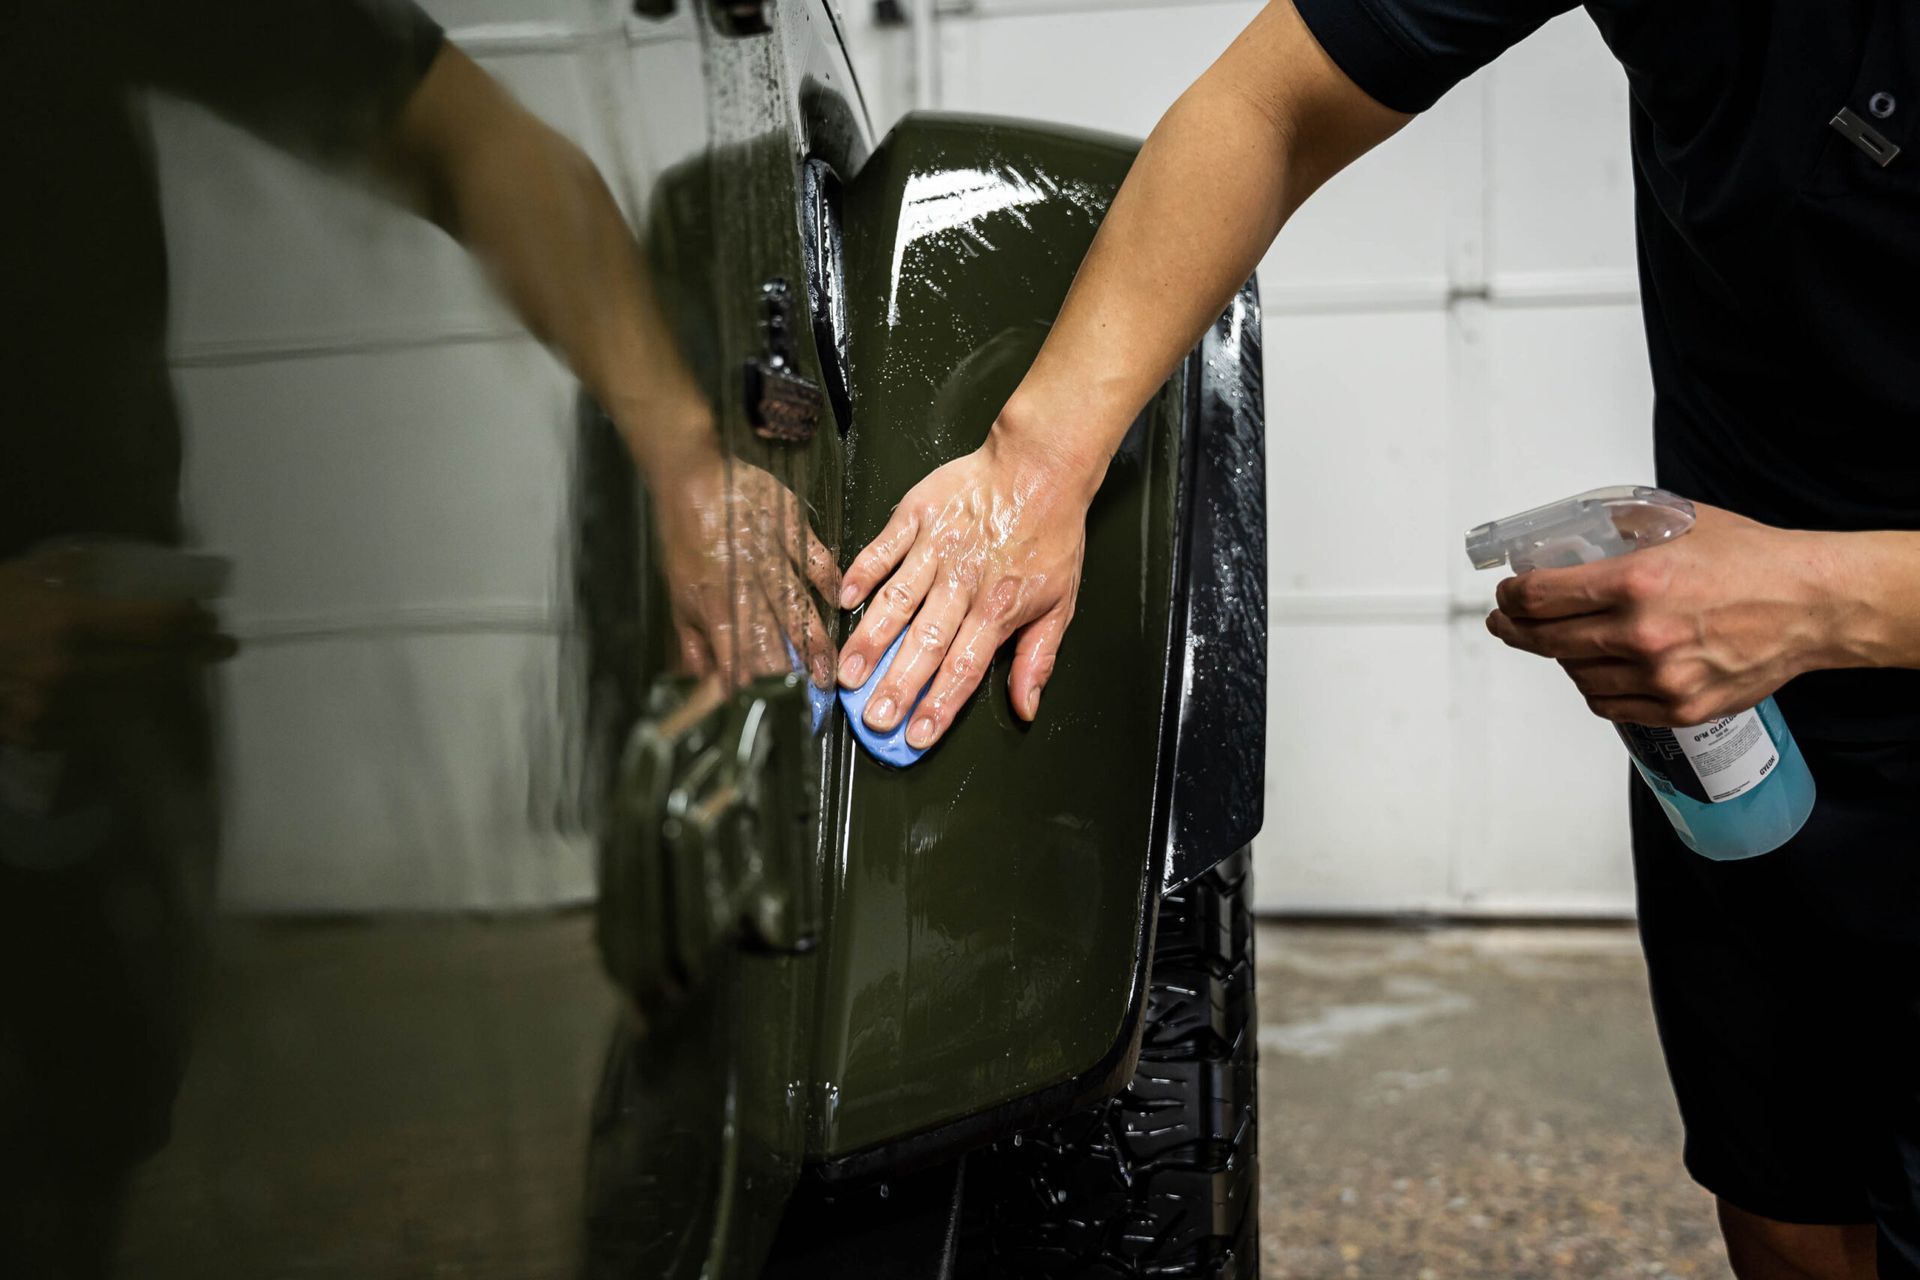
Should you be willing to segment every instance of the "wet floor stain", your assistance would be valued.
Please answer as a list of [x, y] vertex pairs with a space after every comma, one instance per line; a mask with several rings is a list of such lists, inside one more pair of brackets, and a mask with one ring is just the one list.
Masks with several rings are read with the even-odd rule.
[[1268, 1280], [1602, 1280], [1728, 1277], [1709, 1198], [1689, 1181], [1679, 1165], [1680, 1132], [1648, 1010], [1643, 967], [1630, 930], [1609, 928], [1412, 930], [1266, 924], [1260, 934], [1263, 1276]]
[[1260, 1049], [1303, 1057], [1328, 1057], [1342, 1052], [1357, 1038], [1397, 1028], [1410, 1027], [1436, 1017], [1466, 1014], [1474, 1008], [1472, 999], [1418, 978], [1392, 977], [1383, 982], [1385, 999], [1331, 1005], [1309, 1016], [1276, 1025], [1263, 1025], [1259, 1031]]

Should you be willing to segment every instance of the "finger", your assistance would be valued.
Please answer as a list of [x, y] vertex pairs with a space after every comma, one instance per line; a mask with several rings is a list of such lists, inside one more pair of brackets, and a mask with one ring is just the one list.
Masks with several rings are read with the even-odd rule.
[[1071, 602], [1063, 602], [1023, 630], [1019, 635], [1009, 676], [1009, 697], [1016, 714], [1028, 721], [1035, 719], [1041, 695], [1054, 670], [1057, 653], [1073, 615]]
[[854, 633], [842, 647], [839, 674], [841, 683], [848, 688], [859, 688], [870, 675], [893, 640], [918, 610], [933, 583], [938, 565], [932, 547], [922, 546], [911, 553], [882, 588], [875, 593]]
[[821, 688], [830, 688], [833, 682], [834, 653], [831, 640], [804, 581], [791, 565], [784, 562], [776, 568], [763, 573], [764, 589], [780, 621], [788, 669], [801, 668], [812, 683]]
[[928, 693], [916, 710], [907, 737], [908, 744], [916, 749], [925, 749], [940, 740], [990, 669], [994, 655], [1006, 637], [1003, 625], [977, 609], [966, 620], [933, 681]]
[[724, 688], [730, 691], [743, 682], [747, 656], [743, 651], [744, 641], [736, 621], [735, 610], [728, 601], [715, 601], [708, 612], [701, 617], [699, 625], [706, 648], [711, 657], [710, 673], [716, 676]]
[[713, 670], [714, 666], [705, 637], [697, 626], [678, 622], [675, 627], [682, 674], [694, 677], [705, 676]]
[[1501, 610], [1512, 617], [1539, 620], [1563, 618], [1599, 612], [1611, 607], [1620, 600], [1619, 582], [1626, 556], [1613, 560], [1563, 568], [1539, 569], [1501, 581], [1496, 588], [1496, 599]]
[[890, 732], [911, 709], [917, 697], [944, 661], [958, 631], [967, 621], [969, 597], [950, 584], [943, 584], [931, 591], [908, 629], [908, 633], [885, 676], [879, 680], [862, 717], [869, 727], [882, 732]]
[[787, 558], [761, 559], [757, 566], [757, 576], [761, 589], [778, 618], [782, 633], [781, 647], [789, 670], [800, 668], [818, 687], [827, 688], [833, 684], [833, 647], [826, 633], [826, 629], [794, 561]]
[[840, 573], [834, 558], [815, 532], [807, 516], [806, 506], [799, 497], [776, 483], [772, 483], [777, 521], [770, 511], [764, 519], [769, 537], [776, 541], [794, 565], [804, 571], [809, 581], [827, 600], [837, 600], [840, 588]]
[[1622, 647], [1614, 637], [1617, 628], [1614, 620], [1604, 616], [1586, 616], [1570, 619], [1543, 621], [1513, 617], [1497, 609], [1485, 620], [1489, 632], [1512, 648], [1545, 657], [1563, 660], [1581, 660], [1620, 656]]
[[1581, 660], [1566, 660], [1561, 663], [1578, 690], [1586, 697], [1638, 697], [1657, 699], [1661, 695], [1655, 687], [1651, 668], [1641, 663], [1609, 658], [1597, 658]]
[[799, 548], [800, 558], [798, 562], [812, 586], [828, 601], [838, 600], [841, 589], [841, 576], [833, 556], [811, 527], [802, 521], [803, 539]]
[[880, 534], [857, 555], [844, 576], [839, 594], [839, 606], [844, 609], [854, 606], [903, 561], [914, 546], [918, 533], [918, 519], [902, 504], [894, 513]]
[[1623, 696], [1619, 697], [1592, 697], [1587, 699], [1587, 705], [1597, 716], [1613, 722], [1672, 728], [1687, 727], [1691, 722], [1677, 718], [1670, 704], [1644, 697]]
[[785, 624], [776, 611], [775, 603], [757, 580], [742, 583], [736, 604], [735, 619], [741, 646], [742, 679], [788, 674], [793, 668], [788, 654]]

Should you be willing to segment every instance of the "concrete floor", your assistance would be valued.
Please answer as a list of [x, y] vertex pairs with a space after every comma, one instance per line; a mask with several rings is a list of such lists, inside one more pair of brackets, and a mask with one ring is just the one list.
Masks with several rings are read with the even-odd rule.
[[[231, 926], [217, 934], [210, 1007], [176, 1111], [173, 1143], [137, 1175], [118, 1273], [148, 1280], [268, 1280], [283, 1276], [513, 1280], [566, 1275], [578, 1229], [587, 1115], [614, 1002], [599, 976], [585, 916], [527, 920]], [[1260, 933], [1263, 1276], [1271, 1280], [1561, 1280], [1727, 1276], [1707, 1198], [1678, 1169], [1678, 1130], [1647, 1011], [1641, 963], [1630, 931], [1612, 928], [1412, 930], [1266, 924]]]
[[1263, 1276], [1268, 1280], [1610, 1280], [1728, 1276], [1709, 1197], [1687, 1179], [1679, 1164], [1680, 1131], [1648, 1010], [1643, 966], [1632, 930], [1614, 927], [1389, 929], [1269, 924], [1260, 932]]

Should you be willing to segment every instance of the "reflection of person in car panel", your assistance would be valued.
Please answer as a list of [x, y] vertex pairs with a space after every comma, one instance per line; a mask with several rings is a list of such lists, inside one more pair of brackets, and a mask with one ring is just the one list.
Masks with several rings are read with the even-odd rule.
[[1647, 788], [1632, 788], [1638, 911], [1661, 1038], [1686, 1129], [1686, 1167], [1716, 1197], [1733, 1268], [1745, 1280], [1920, 1276], [1920, 989], [1920, 863], [1920, 464], [1920, 332], [1911, 284], [1920, 274], [1914, 68], [1920, 57], [1920, 4], [1885, 0], [1274, 0], [1161, 119], [1120, 188], [1043, 346], [977, 451], [934, 470], [903, 498], [887, 528], [848, 565], [842, 604], [873, 600], [841, 653], [841, 682], [858, 687], [901, 632], [908, 635], [867, 706], [868, 726], [927, 747], [950, 729], [1004, 643], [1014, 645], [1007, 683], [1016, 714], [1032, 720], [1074, 613], [1089, 502], [1133, 417], [1251, 273], [1290, 216], [1320, 185], [1552, 18], [1580, 7], [1627, 76], [1644, 319], [1654, 385], [1653, 446], [1658, 482], [1699, 502], [1700, 519], [1688, 536], [1626, 558], [1531, 572], [1501, 584], [1488, 628], [1508, 645], [1561, 663], [1595, 714], [1619, 722], [1692, 727], [1746, 710], [1775, 692], [1821, 791], [1809, 822], [1788, 845], [1753, 862], [1709, 862], [1683, 846]]
[[[166, 363], [167, 265], [151, 150], [136, 108], [140, 89], [184, 96], [319, 166], [369, 175], [457, 238], [482, 262], [530, 328], [557, 351], [618, 424], [652, 491], [690, 666], [732, 673], [737, 655], [719, 638], [737, 605], [725, 585], [757, 577], [730, 572], [729, 486], [750, 485], [756, 512], [792, 504], [781, 529], [803, 529], [796, 502], [762, 473], [723, 462], [710, 410], [682, 364], [654, 302], [633, 238], [596, 170], [575, 146], [528, 114], [406, 0], [26, 0], [10, 6], [0, 46], [0, 162], [16, 180], [0, 208], [0, 295], [6, 307], [0, 428], [0, 747], [13, 752], [60, 752], [59, 804], [107, 811], [112, 822], [89, 855], [50, 866], [10, 822], [0, 843], [0, 1258], [26, 1276], [98, 1268], [126, 1168], [164, 1142], [181, 1064], [195, 925], [208, 905], [213, 845], [207, 720], [196, 671], [230, 650], [202, 607], [174, 602], [92, 598], [61, 587], [58, 556], [42, 547], [73, 536], [177, 544], [180, 432]], [[831, 655], [802, 586], [787, 594], [785, 626], [825, 681]], [[806, 550], [746, 547], [779, 560], [774, 579], [835, 588], [828, 554], [812, 541]]]

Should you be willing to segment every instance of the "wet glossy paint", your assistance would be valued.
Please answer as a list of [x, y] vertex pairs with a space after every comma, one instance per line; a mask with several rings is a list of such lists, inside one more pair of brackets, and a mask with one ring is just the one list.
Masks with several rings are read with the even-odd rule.
[[1178, 889], [1251, 840], [1263, 824], [1267, 648], [1266, 478], [1261, 323], [1257, 286], [1249, 282], [1187, 360], [1187, 412], [1184, 420], [1181, 607], [1177, 651], [1176, 730], [1165, 889]]
[[[835, 824], [815, 1028], [810, 1156], [835, 1161], [1073, 1080], [1124, 1051], [1146, 918], [1173, 587], [1179, 406], [1177, 386], [1153, 402], [1129, 435], [1090, 514], [1087, 565], [1078, 614], [1037, 723], [1018, 723], [1007, 702], [1005, 653], [938, 748], [907, 771], [883, 768], [839, 735], [825, 818]], [[855, 425], [848, 442], [844, 545], [857, 548], [881, 528], [900, 496], [935, 466], [976, 447], [1041, 342], [1133, 150], [1121, 140], [1000, 121], [910, 116], [847, 186], [844, 201]]]

